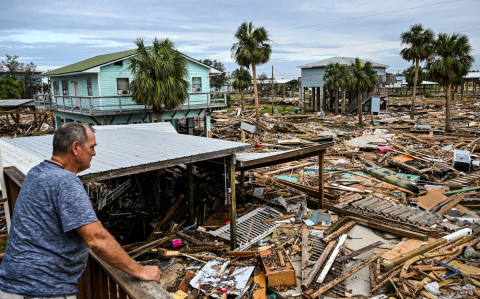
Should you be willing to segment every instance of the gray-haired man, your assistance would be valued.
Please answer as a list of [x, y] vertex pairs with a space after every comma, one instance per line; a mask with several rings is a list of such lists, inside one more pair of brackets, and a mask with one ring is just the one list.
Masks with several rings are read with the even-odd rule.
[[95, 153], [96, 140], [92, 130], [80, 123], [67, 123], [57, 130], [53, 139], [53, 155], [51, 160], [45, 161], [31, 169], [27, 175], [17, 200], [6, 251], [0, 269], [0, 299], [39, 298], [75, 298], [78, 291], [77, 281], [85, 269], [89, 248], [111, 265], [142, 280], [160, 281], [161, 272], [157, 266], [141, 266], [131, 259], [97, 219], [81, 181], [76, 174], [90, 167], [90, 163]]

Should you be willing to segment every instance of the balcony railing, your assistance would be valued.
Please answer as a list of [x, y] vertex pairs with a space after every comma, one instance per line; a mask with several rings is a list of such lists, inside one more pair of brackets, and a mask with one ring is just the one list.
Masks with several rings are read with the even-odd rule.
[[392, 84], [396, 83], [396, 75], [377, 75], [377, 82], [383, 84]]
[[[137, 112], [152, 112], [152, 106], [140, 104], [133, 102], [130, 95], [106, 96], [74, 96], [70, 95], [66, 96], [46, 94], [39, 94], [34, 97], [35, 107], [78, 114], [91, 115], [127, 114]], [[199, 92], [195, 93], [189, 93], [186, 103], [177, 108], [182, 110], [225, 107], [227, 104], [226, 92]], [[215, 98], [216, 94], [223, 94], [223, 98]], [[205, 95], [202, 97], [198, 96]]]

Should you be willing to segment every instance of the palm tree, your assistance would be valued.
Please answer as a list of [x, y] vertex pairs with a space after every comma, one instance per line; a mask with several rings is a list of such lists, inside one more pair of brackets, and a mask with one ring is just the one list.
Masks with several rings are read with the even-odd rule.
[[327, 65], [323, 79], [325, 81], [324, 85], [327, 90], [331, 91], [335, 91], [335, 98], [334, 113], [338, 115], [339, 103], [339, 90], [340, 88], [344, 89], [349, 78], [348, 72], [348, 68], [344, 65], [337, 63], [331, 63]]
[[368, 61], [364, 63], [357, 57], [353, 63], [349, 67], [350, 78], [347, 84], [351, 90], [357, 91], [357, 98], [358, 104], [357, 111], [359, 118], [359, 124], [362, 125], [363, 124], [362, 115], [362, 91], [373, 91], [377, 83], [376, 73], [373, 68], [372, 63]]
[[419, 62], [427, 59], [433, 55], [434, 51], [433, 42], [434, 44], [434, 32], [430, 29], [425, 30], [421, 24], [415, 24], [411, 26], [409, 31], [403, 32], [401, 34], [401, 44], [407, 45], [408, 47], [401, 50], [400, 54], [404, 60], [415, 62], [415, 76], [413, 89], [411, 109], [410, 118], [413, 119], [415, 114], [415, 109], [414, 111], [416, 93], [418, 72], [419, 66]]
[[233, 88], [239, 90], [241, 94], [241, 100], [242, 112], [244, 109], [244, 92], [250, 87], [252, 79], [252, 77], [247, 69], [240, 67], [241, 68], [237, 68], [233, 73], [233, 76], [234, 80], [232, 84]]
[[447, 132], [451, 131], [450, 116], [450, 98], [452, 86], [456, 77], [462, 78], [463, 76], [467, 74], [474, 62], [474, 58], [471, 56], [472, 48], [466, 35], [457, 33], [452, 34], [440, 33], [437, 40], [434, 42], [435, 52], [433, 56], [427, 60], [426, 67], [431, 78], [441, 81], [446, 87], [445, 95], [446, 101], [446, 116], [445, 129]]
[[261, 134], [260, 115], [257, 85], [256, 66], [263, 64], [269, 61], [272, 51], [271, 46], [272, 40], [270, 40], [268, 32], [264, 27], [255, 28], [252, 23], [243, 22], [237, 29], [234, 36], [236, 40], [231, 49], [232, 53], [232, 58], [236, 61], [238, 65], [248, 67], [252, 66], [254, 86], [257, 128], [259, 134]]
[[162, 115], [167, 111], [175, 109], [188, 98], [188, 89], [191, 85], [186, 79], [188, 76], [187, 60], [185, 56], [176, 50], [173, 42], [168, 39], [159, 40], [155, 38], [152, 46], [144, 46], [144, 38], [139, 38], [134, 42], [137, 47], [135, 54], [130, 60], [130, 63], [126, 70], [134, 73], [134, 78], [129, 87], [132, 99], [136, 103], [151, 105], [157, 118], [157, 122], [162, 120]]

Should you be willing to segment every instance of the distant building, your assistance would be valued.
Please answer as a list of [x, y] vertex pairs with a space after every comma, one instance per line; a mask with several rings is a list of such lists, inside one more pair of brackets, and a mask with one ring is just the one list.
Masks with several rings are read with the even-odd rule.
[[[323, 79], [327, 65], [333, 63], [338, 63], [342, 65], [350, 65], [355, 61], [355, 57], [333, 57], [299, 66], [297, 67], [301, 69], [301, 87], [307, 87], [312, 89], [313, 94], [323, 93], [322, 99], [331, 98], [334, 96], [323, 88], [325, 83]], [[380, 108], [385, 102], [384, 98], [388, 95], [387, 91], [382, 88], [395, 82], [395, 76], [386, 75], [386, 69], [390, 66], [372, 61], [373, 68], [377, 74], [378, 87], [374, 93], [362, 93], [362, 100], [365, 112], [371, 111], [380, 113]], [[347, 97], [348, 101], [346, 114], [355, 112], [358, 106], [356, 103], [357, 96], [355, 91], [347, 91]], [[320, 110], [320, 105], [318, 102], [316, 110]], [[363, 63], [367, 62], [366, 60], [362, 60]]]
[[[127, 70], [130, 59], [134, 54], [135, 50], [120, 52], [97, 56], [57, 69], [41, 74], [41, 77], [50, 77], [52, 95], [50, 100], [44, 102], [42, 98], [37, 99], [36, 106], [50, 109], [54, 111], [57, 128], [62, 122], [69, 122], [73, 121], [86, 123], [90, 125], [120, 124], [148, 122], [157, 119], [151, 107], [133, 102], [129, 90], [129, 86], [135, 75]], [[209, 114], [211, 108], [222, 107], [226, 105], [226, 95], [222, 98], [211, 98], [209, 77], [222, 73], [222, 72], [185, 55], [188, 65], [188, 75], [185, 79], [190, 82], [189, 95], [188, 101], [177, 110], [168, 112], [161, 117], [163, 121], [170, 120], [174, 124], [176, 119], [187, 118], [187, 123], [193, 123], [193, 117], [205, 117], [205, 127], [208, 131], [210, 125]]]

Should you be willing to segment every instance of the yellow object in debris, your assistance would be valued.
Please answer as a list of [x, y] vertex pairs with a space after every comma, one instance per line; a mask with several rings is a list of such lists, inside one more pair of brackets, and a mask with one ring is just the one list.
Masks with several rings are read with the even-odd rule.
[[183, 299], [187, 297], [188, 295], [188, 294], [180, 290], [178, 290], [174, 295], [173, 293], [173, 298], [178, 299]]

